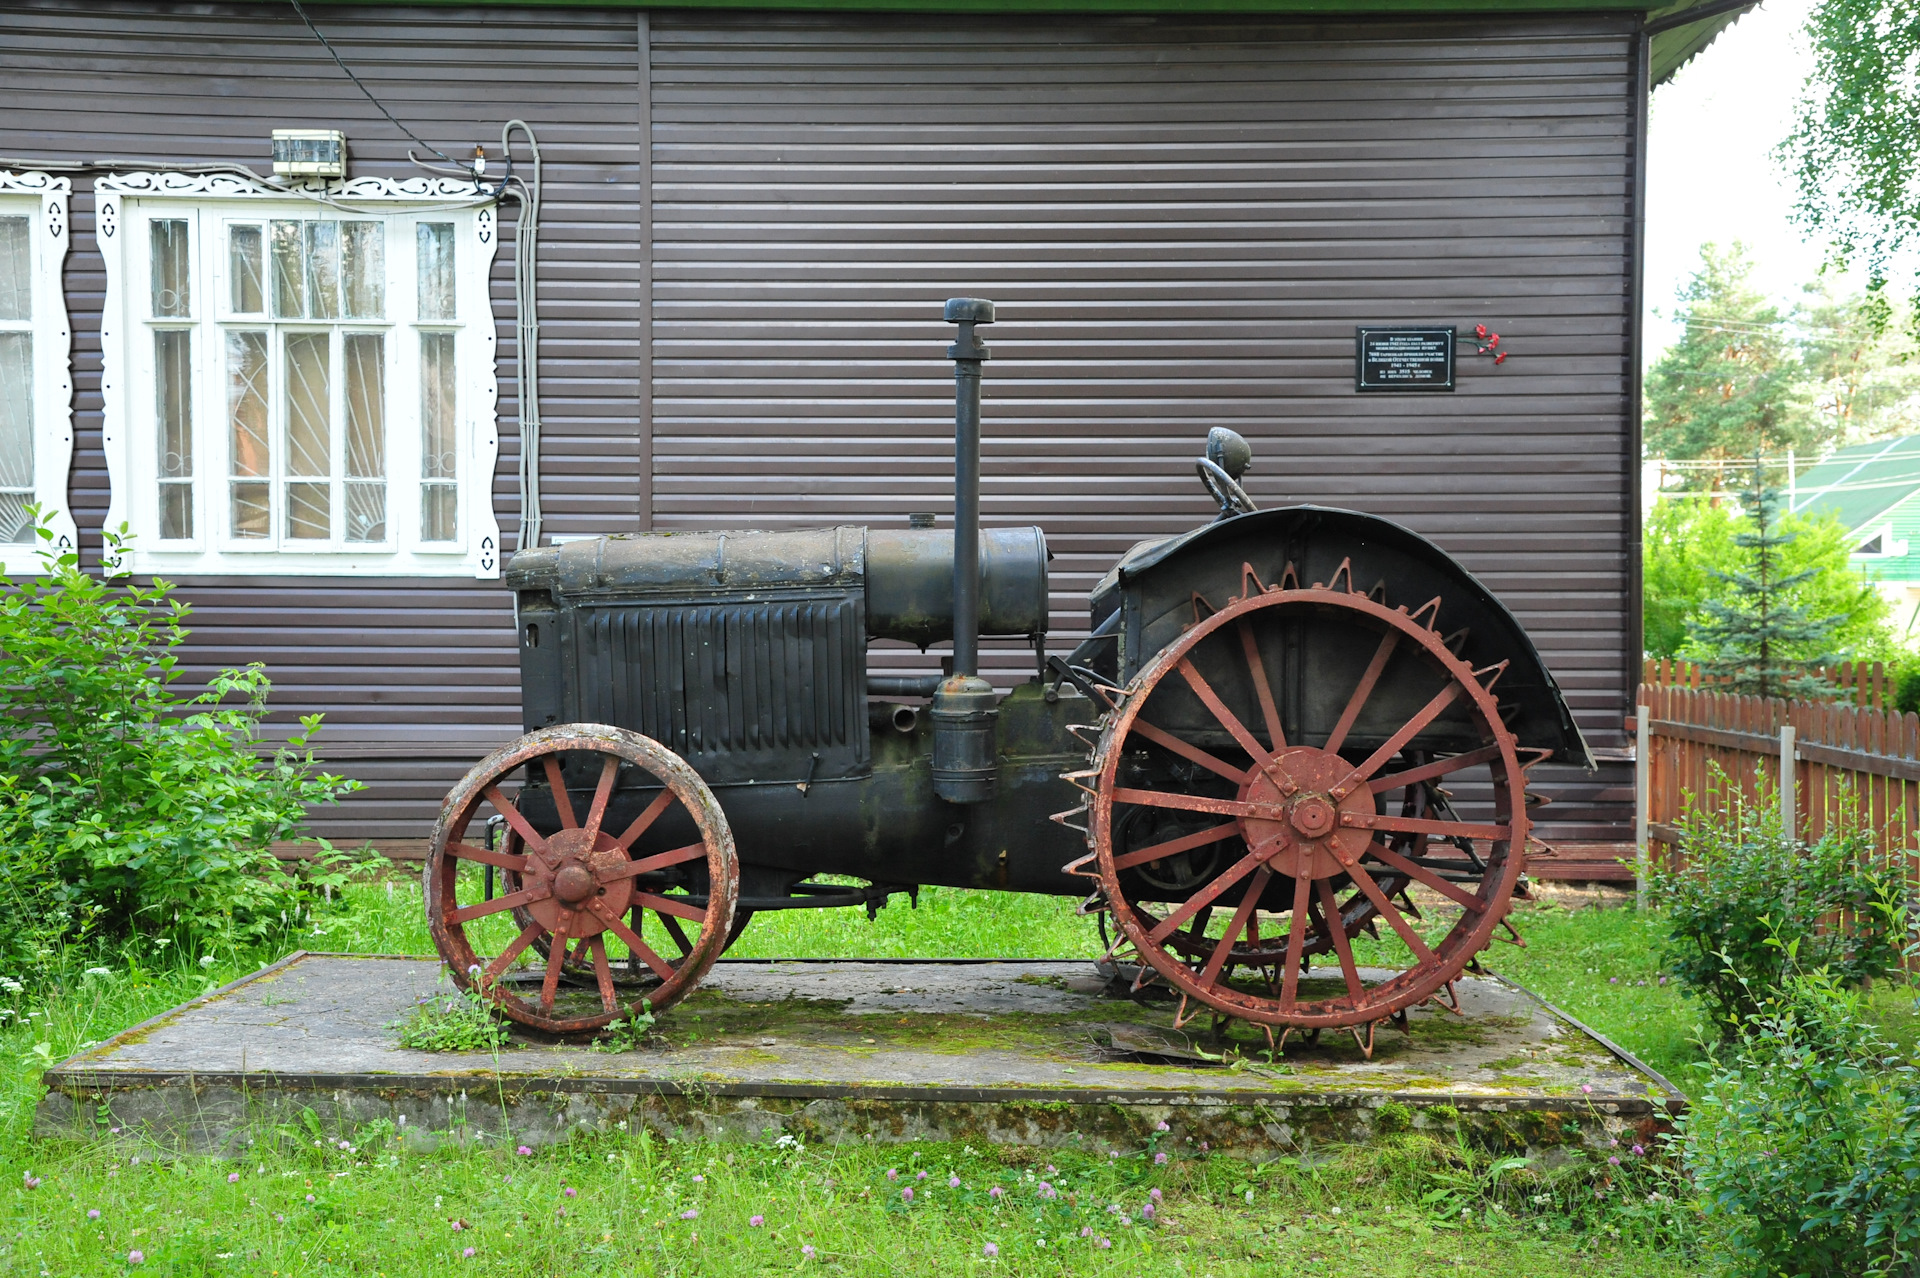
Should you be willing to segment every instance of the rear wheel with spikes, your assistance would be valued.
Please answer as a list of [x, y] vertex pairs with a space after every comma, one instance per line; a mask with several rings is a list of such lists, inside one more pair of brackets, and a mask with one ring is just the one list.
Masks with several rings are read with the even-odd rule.
[[[1491, 690], [1501, 668], [1474, 671], [1434, 628], [1438, 600], [1413, 614], [1355, 589], [1345, 564], [1332, 585], [1262, 587], [1248, 568], [1242, 595], [1196, 621], [1134, 678], [1108, 721], [1087, 779], [1089, 856], [1070, 868], [1097, 879], [1126, 951], [1185, 998], [1184, 1015], [1205, 1008], [1270, 1027], [1351, 1027], [1369, 1052], [1374, 1024], [1444, 992], [1493, 936], [1520, 880], [1527, 829], [1518, 751]], [[1414, 908], [1408, 892], [1416, 884], [1460, 909], [1443, 934]], [[1324, 955], [1334, 970], [1318, 978], [1311, 965]]]
[[[601, 1028], [646, 1006], [658, 1012], [685, 997], [707, 973], [734, 933], [739, 873], [731, 832], [716, 799], [692, 768], [666, 747], [640, 734], [605, 725], [561, 725], [530, 734], [482, 761], [451, 791], [431, 840], [424, 877], [429, 926], [437, 948], [460, 988], [480, 990], [511, 1018], [543, 1032], [568, 1033]], [[499, 851], [474, 845], [466, 836], [487, 807], [504, 817], [510, 833]], [[501, 870], [504, 892], [487, 900], [481, 886], [486, 865]], [[522, 976], [513, 966], [524, 959], [544, 959]]]

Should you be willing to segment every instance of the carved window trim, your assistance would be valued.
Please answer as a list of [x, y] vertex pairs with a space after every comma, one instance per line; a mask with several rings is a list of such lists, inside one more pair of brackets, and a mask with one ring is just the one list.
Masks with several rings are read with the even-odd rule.
[[[126, 525], [135, 536], [117, 566], [128, 572], [169, 576], [499, 576], [501, 541], [491, 493], [498, 455], [496, 347], [488, 278], [497, 248], [496, 206], [471, 183], [438, 178], [356, 179], [277, 189], [227, 174], [123, 173], [95, 181], [98, 238], [108, 275], [102, 322], [104, 442], [112, 492], [106, 527]], [[389, 258], [384, 318], [373, 326], [387, 332], [386, 425], [388, 436], [389, 539], [377, 545], [333, 542], [322, 549], [297, 548], [284, 537], [262, 546], [235, 539], [227, 519], [228, 443], [221, 392], [227, 332], [273, 323], [234, 317], [216, 291], [224, 285], [224, 235], [234, 221], [385, 219], [387, 251], [413, 261], [412, 228], [422, 220], [454, 224], [456, 323], [441, 325], [418, 316], [415, 293]], [[423, 325], [453, 330], [460, 475], [458, 533], [453, 541], [427, 542], [421, 534], [418, 498], [406, 500], [398, 489], [419, 482], [420, 450], [410, 442], [422, 427], [419, 361], [400, 352]], [[192, 332], [195, 454], [193, 536], [169, 541], [160, 539], [155, 362], [143, 345], [160, 326]], [[195, 288], [200, 297], [189, 318], [160, 320], [149, 312], [150, 226], [158, 218], [188, 222]]]
[[[71, 330], [61, 278], [70, 243], [71, 179], [39, 171], [0, 171], [0, 216], [27, 216], [31, 219], [33, 428], [34, 442], [33, 498], [47, 514], [55, 551], [66, 553], [77, 547], [77, 533], [69, 507], [68, 482], [73, 452]], [[39, 575], [44, 568], [35, 543], [0, 544], [0, 570], [12, 577]]]

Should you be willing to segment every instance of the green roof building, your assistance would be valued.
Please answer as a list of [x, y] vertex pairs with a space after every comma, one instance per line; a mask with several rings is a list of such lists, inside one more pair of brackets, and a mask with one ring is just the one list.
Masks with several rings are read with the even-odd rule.
[[1795, 513], [1838, 516], [1856, 542], [1850, 563], [1876, 582], [1895, 607], [1898, 622], [1909, 627], [1920, 607], [1920, 434], [1840, 449], [1795, 479], [1790, 506]]

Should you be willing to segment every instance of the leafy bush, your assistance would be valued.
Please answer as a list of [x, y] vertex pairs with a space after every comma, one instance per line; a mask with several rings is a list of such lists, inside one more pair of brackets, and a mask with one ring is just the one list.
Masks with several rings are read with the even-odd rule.
[[1708, 1214], [1718, 1219], [1738, 1274], [1759, 1278], [1788, 1274], [1819, 1278], [1877, 1278], [1920, 1273], [1920, 1072], [1898, 1060], [1862, 1018], [1861, 997], [1826, 970], [1789, 974], [1777, 998], [1741, 1022], [1737, 1040], [1716, 1059], [1712, 1080], [1681, 1123], [1686, 1160]]
[[1649, 883], [1654, 900], [1669, 913], [1669, 941], [1661, 957], [1689, 993], [1702, 999], [1726, 1035], [1780, 996], [1792, 963], [1825, 970], [1849, 987], [1898, 970], [1908, 914], [1904, 878], [1897, 867], [1875, 864], [1871, 833], [1855, 822], [1838, 822], [1816, 843], [1806, 844], [1783, 834], [1777, 813], [1765, 802], [1737, 804], [1722, 818], [1691, 810], [1681, 821], [1682, 868], [1656, 867]]
[[269, 683], [262, 666], [220, 672], [196, 697], [173, 693], [188, 609], [162, 581], [148, 587], [99, 579], [80, 571], [75, 556], [42, 551], [47, 575], [19, 582], [0, 580], [0, 788], [0, 962], [17, 971], [43, 965], [49, 947], [88, 933], [168, 932], [198, 949], [267, 939], [296, 920], [313, 894], [342, 880], [341, 858], [329, 849], [312, 870], [295, 874], [273, 856], [269, 846], [298, 832], [308, 805], [332, 800], [358, 784], [316, 772], [308, 742], [321, 716], [302, 718], [302, 734], [268, 755], [257, 748]]

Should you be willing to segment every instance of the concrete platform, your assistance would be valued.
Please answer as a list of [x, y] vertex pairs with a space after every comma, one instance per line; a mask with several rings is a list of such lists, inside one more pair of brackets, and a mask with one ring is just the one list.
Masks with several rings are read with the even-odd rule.
[[1432, 1006], [1414, 1009], [1405, 1032], [1382, 1027], [1370, 1062], [1346, 1033], [1288, 1045], [1282, 1062], [1264, 1062], [1264, 1039], [1243, 1025], [1227, 1041], [1172, 1029], [1172, 1004], [1126, 998], [1085, 962], [721, 961], [698, 993], [662, 1018], [648, 1044], [623, 1054], [521, 1038], [499, 1053], [424, 1053], [399, 1048], [393, 1026], [444, 983], [437, 959], [300, 953], [125, 1032], [48, 1070], [34, 1134], [48, 1138], [141, 1140], [171, 1151], [234, 1152], [309, 1109], [341, 1136], [385, 1118], [418, 1147], [451, 1141], [539, 1145], [626, 1123], [681, 1137], [766, 1140], [788, 1132], [809, 1143], [930, 1139], [1137, 1151], [1166, 1122], [1162, 1146], [1260, 1158], [1412, 1127], [1462, 1131], [1480, 1145], [1555, 1157], [1634, 1128], [1645, 1132], [1683, 1102], [1668, 1082], [1534, 995], [1497, 978], [1466, 978], [1458, 985], [1464, 1016]]

